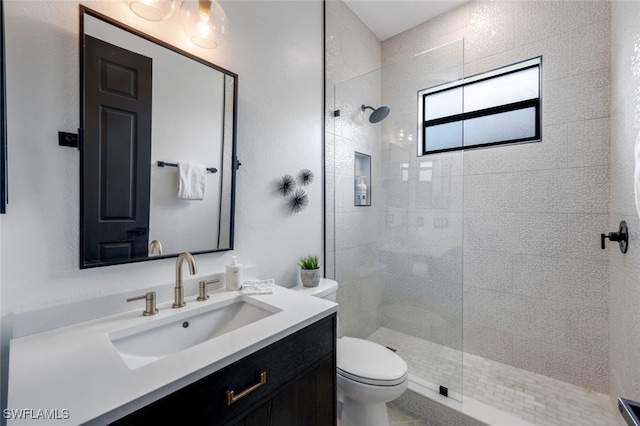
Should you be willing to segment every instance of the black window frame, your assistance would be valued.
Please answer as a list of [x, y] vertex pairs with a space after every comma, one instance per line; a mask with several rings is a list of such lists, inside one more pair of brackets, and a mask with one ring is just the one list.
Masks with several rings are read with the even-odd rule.
[[[475, 75], [448, 83], [421, 90], [418, 92], [419, 114], [419, 132], [418, 155], [421, 156], [438, 153], [474, 149], [497, 146], [536, 142], [540, 142], [542, 138], [541, 107], [542, 89], [542, 55], [523, 61], [519, 62], [487, 72]], [[533, 68], [538, 68], [538, 98], [525, 100], [469, 112], [456, 114], [429, 120], [424, 120], [425, 103], [428, 96], [462, 87], [463, 91], [465, 86], [526, 70]], [[535, 107], [535, 118], [534, 135], [530, 137], [495, 141], [471, 145], [464, 145], [464, 120], [488, 116]], [[446, 123], [461, 122], [463, 127], [462, 144], [456, 147], [428, 150], [426, 139], [426, 128]]]

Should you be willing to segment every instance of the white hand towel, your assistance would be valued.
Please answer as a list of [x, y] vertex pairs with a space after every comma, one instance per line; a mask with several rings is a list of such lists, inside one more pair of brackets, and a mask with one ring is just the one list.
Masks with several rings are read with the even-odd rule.
[[177, 195], [179, 199], [194, 200], [201, 200], [204, 198], [206, 177], [207, 171], [205, 166], [200, 164], [188, 162], [184, 162], [182, 163], [178, 163], [178, 193]]
[[274, 290], [275, 284], [274, 279], [268, 279], [264, 280], [245, 280], [242, 287], [241, 292], [248, 295], [268, 294], [272, 294]]

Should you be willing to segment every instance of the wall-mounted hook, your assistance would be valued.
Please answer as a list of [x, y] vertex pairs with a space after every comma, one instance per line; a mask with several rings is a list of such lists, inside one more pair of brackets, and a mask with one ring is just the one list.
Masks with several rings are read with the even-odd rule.
[[619, 242], [620, 251], [623, 253], [626, 253], [628, 248], [628, 237], [629, 233], [626, 221], [621, 221], [620, 223], [618, 232], [611, 232], [607, 234], [601, 234], [601, 249], [605, 250], [605, 239], [607, 238], [613, 242]]

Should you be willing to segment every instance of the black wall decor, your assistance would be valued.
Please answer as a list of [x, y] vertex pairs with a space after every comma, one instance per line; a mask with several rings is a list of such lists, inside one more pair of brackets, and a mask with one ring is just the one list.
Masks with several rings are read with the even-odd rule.
[[299, 178], [300, 183], [304, 186], [306, 186], [310, 184], [314, 181], [314, 176], [313, 172], [309, 169], [304, 169], [300, 171], [298, 176]]
[[287, 196], [293, 193], [294, 189], [295, 189], [296, 183], [294, 179], [291, 175], [286, 174], [281, 177], [278, 183], [278, 190], [283, 196]]
[[306, 192], [302, 189], [297, 188], [297, 185], [306, 186], [310, 185], [314, 179], [314, 173], [309, 169], [302, 169], [297, 175], [297, 181], [292, 175], [286, 174], [277, 180], [277, 192], [284, 197], [288, 197], [287, 202], [287, 206], [292, 213], [298, 213], [304, 210], [309, 205], [309, 198]]
[[294, 193], [290, 198], [289, 203], [290, 208], [293, 213], [298, 213], [305, 209], [309, 203], [309, 198], [305, 191], [301, 189], [297, 189]]

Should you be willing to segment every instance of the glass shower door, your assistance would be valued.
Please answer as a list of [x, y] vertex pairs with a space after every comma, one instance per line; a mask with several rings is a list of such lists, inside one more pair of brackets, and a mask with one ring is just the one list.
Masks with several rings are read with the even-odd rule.
[[[333, 119], [333, 134], [328, 133], [327, 173], [334, 173], [327, 188], [328, 229], [327, 247], [333, 254], [331, 272], [340, 285], [338, 296], [340, 323], [339, 334], [370, 339], [395, 350], [408, 364], [412, 386], [424, 387], [438, 392], [445, 387], [449, 397], [462, 400], [462, 320], [463, 156], [461, 151], [419, 156], [418, 91], [460, 79], [463, 75], [463, 41], [459, 40], [409, 59], [390, 64], [380, 69], [336, 85], [334, 89], [335, 108], [340, 114]], [[370, 206], [357, 205], [356, 193], [363, 174], [357, 163], [362, 154], [370, 157], [370, 175], [366, 181], [370, 199]], [[381, 121], [369, 120], [373, 110], [387, 106], [391, 112]]]

